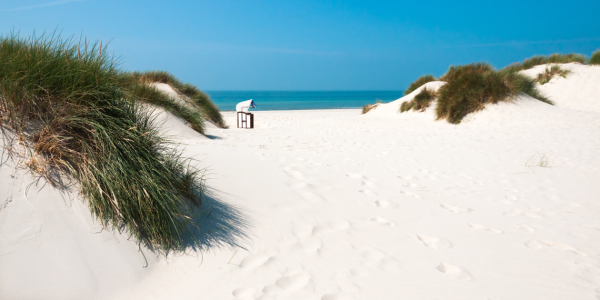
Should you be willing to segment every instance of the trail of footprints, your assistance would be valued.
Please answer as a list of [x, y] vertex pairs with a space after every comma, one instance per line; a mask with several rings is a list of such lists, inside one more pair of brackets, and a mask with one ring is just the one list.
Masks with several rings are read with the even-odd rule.
[[[265, 286], [261, 291], [251, 288], [242, 288], [234, 290], [232, 295], [238, 299], [254, 299], [253, 296], [259, 294], [270, 296], [274, 296], [284, 291], [291, 292], [307, 286], [311, 279], [311, 274], [303, 270], [292, 270], [285, 273], [273, 283]], [[322, 241], [316, 234], [326, 234], [347, 229], [351, 225], [345, 220], [339, 220], [327, 225], [318, 227], [296, 228], [294, 233], [298, 240], [297, 247], [302, 250], [305, 255], [318, 255], [322, 247]], [[366, 247], [362, 249], [356, 248], [362, 258], [362, 264], [371, 268], [393, 269], [399, 268], [400, 262], [377, 249]], [[535, 250], [547, 248], [561, 250], [575, 255], [586, 256], [586, 254], [569, 245], [547, 241], [537, 240], [528, 240], [524, 245], [529, 248]], [[465, 268], [441, 261], [435, 268], [443, 274], [461, 281], [470, 281], [474, 278]], [[443, 251], [453, 248], [453, 243], [449, 240], [444, 238], [431, 236], [424, 234], [417, 234], [417, 238], [425, 247], [439, 251]], [[424, 198], [412, 190], [417, 192], [421, 186], [415, 182], [418, 178], [411, 175], [396, 176], [402, 181], [400, 194], [417, 199]], [[249, 255], [240, 263], [240, 267], [248, 269], [260, 267], [276, 257], [276, 252], [253, 255]], [[516, 209], [502, 213], [506, 217], [512, 217], [523, 216], [535, 219], [541, 219], [553, 213], [545, 212], [536, 207], [531, 206], [525, 209]], [[372, 189], [376, 187], [376, 183], [370, 180], [364, 175], [356, 173], [346, 173], [349, 178], [359, 180], [362, 187], [358, 192], [368, 195], [378, 195]], [[321, 300], [351, 299], [344, 292], [352, 293], [353, 289], [351, 283], [342, 283], [341, 293], [327, 294], [322, 296]], [[453, 214], [470, 213], [474, 209], [464, 206], [437, 202], [441, 208]], [[293, 165], [282, 169], [286, 174], [292, 178], [305, 183], [310, 179]], [[503, 234], [503, 230], [467, 221], [466, 225], [475, 230], [497, 234]], [[376, 215], [364, 220], [376, 225], [393, 227], [397, 225], [381, 216]], [[310, 202], [324, 201], [322, 197], [305, 189], [300, 189], [297, 193]], [[520, 197], [514, 195], [508, 195], [498, 202], [509, 204], [516, 204]], [[535, 233], [535, 228], [525, 224], [515, 224], [518, 229], [527, 233]], [[383, 209], [390, 206], [390, 202], [378, 199], [373, 202], [378, 207]], [[363, 277], [368, 275], [365, 271], [353, 270], [352, 275], [356, 277]], [[429, 179], [437, 179], [434, 174], [428, 173], [425, 177]], [[389, 172], [396, 173], [396, 170], [389, 169]]]

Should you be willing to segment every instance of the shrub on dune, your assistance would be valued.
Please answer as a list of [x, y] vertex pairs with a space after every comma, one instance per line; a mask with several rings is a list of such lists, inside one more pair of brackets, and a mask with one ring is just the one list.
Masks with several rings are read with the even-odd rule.
[[178, 92], [188, 97], [197, 108], [201, 109], [207, 118], [217, 126], [223, 128], [227, 128], [227, 127], [217, 106], [213, 103], [208, 95], [197, 88], [197, 87], [187, 83], [183, 83], [171, 74], [165, 71], [147, 71], [145, 72], [133, 72], [128, 74], [128, 76], [138, 82], [147, 84], [150, 83], [163, 83], [168, 84]]
[[589, 64], [592, 65], [600, 65], [600, 50], [595, 50], [597, 51], [593, 52], [591, 57], [589, 61]]
[[577, 63], [585, 64], [587, 60], [584, 55], [573, 53], [568, 54], [553, 54], [549, 56], [534, 56], [530, 58], [526, 59], [522, 62], [518, 63], [514, 63], [504, 68], [503, 70], [517, 72], [522, 70], [526, 70], [538, 65], [549, 64], [560, 64], [576, 62]]
[[538, 74], [537, 78], [536, 76], [536, 81], [541, 85], [542, 85], [549, 82], [553, 77], [557, 75], [566, 78], [567, 75], [571, 73], [571, 71], [560, 68], [560, 66], [556, 65], [554, 65], [550, 67], [547, 67], [543, 73]]
[[526, 76], [509, 70], [497, 71], [492, 68], [489, 64], [483, 63], [477, 63], [455, 67], [451, 67], [447, 73], [439, 79], [448, 83], [440, 88], [439, 93], [438, 104], [436, 110], [437, 119], [446, 119], [449, 123], [458, 124], [467, 114], [478, 111], [484, 108], [486, 104], [494, 104], [503, 101], [509, 101], [521, 93], [527, 94], [541, 101], [551, 104], [551, 101], [540, 95], [535, 86], [535, 82]]
[[429, 74], [430, 75], [424, 75], [420, 77], [409, 85], [409, 87], [404, 91], [404, 95], [407, 95], [411, 93], [423, 85], [429, 82], [436, 81], [436, 79], [433, 75]]
[[132, 98], [157, 99], [153, 90], [131, 87], [117, 68], [118, 62], [101, 52], [101, 46], [80, 47], [71, 40], [61, 41], [57, 36], [25, 39], [13, 35], [0, 38], [0, 125], [12, 132], [33, 151], [28, 164], [33, 170], [46, 177], [50, 183], [65, 188], [62, 177], [76, 179], [79, 190], [86, 200], [93, 215], [107, 228], [126, 230], [133, 236], [150, 247], [162, 251], [183, 251], [190, 240], [189, 224], [194, 206], [199, 205], [204, 188], [201, 174], [176, 152], [158, 133], [149, 111], [139, 106]]
[[436, 92], [427, 88], [423, 88], [411, 101], [403, 102], [400, 108], [400, 112], [405, 112], [412, 109], [412, 110], [422, 112], [426, 110], [437, 96]]

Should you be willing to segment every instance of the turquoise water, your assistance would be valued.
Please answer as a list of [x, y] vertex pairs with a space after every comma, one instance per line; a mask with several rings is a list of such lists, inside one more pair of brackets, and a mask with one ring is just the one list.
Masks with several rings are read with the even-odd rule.
[[360, 108], [367, 104], [372, 104], [379, 100], [384, 103], [395, 100], [403, 96], [403, 91], [208, 91], [206, 92], [221, 111], [234, 111], [237, 103], [247, 100], [253, 99], [257, 107], [250, 110], [298, 110], [321, 109]]

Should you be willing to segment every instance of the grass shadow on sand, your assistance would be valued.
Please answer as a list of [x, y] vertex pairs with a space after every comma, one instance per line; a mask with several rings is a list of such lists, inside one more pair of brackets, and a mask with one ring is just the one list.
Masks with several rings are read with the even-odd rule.
[[244, 209], [230, 203], [226, 198], [228, 197], [226, 193], [212, 188], [207, 188], [203, 198], [201, 207], [195, 212], [192, 224], [189, 229], [193, 236], [185, 239], [186, 246], [189, 251], [204, 251], [223, 248], [243, 248], [250, 237], [249, 233], [252, 227], [253, 223]]

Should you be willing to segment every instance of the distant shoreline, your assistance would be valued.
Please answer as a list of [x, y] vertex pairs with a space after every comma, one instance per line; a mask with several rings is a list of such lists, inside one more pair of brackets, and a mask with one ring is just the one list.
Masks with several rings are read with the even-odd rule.
[[255, 111], [283, 110], [302, 110], [325, 109], [347, 109], [362, 108], [364, 105], [379, 102], [387, 103], [398, 99], [404, 96], [404, 92], [400, 90], [390, 91], [377, 91], [372, 91], [205, 91], [214, 103], [218, 106], [221, 111], [233, 111], [237, 103], [247, 100], [253, 99], [257, 106]]

